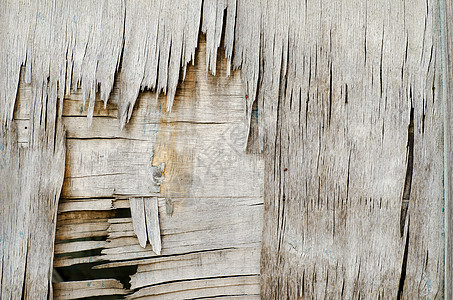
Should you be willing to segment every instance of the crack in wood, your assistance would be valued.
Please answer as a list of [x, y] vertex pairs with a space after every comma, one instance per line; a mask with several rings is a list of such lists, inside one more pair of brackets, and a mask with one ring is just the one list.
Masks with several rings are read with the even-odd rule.
[[412, 181], [413, 171], [414, 149], [414, 107], [411, 107], [410, 116], [410, 120], [408, 128], [407, 153], [407, 163], [406, 174], [403, 192], [401, 211], [400, 218], [400, 234], [401, 238], [404, 236], [404, 232], [407, 214], [408, 212], [410, 198]]
[[405, 246], [404, 251], [400, 277], [398, 290], [397, 299], [398, 300], [402, 299], [402, 298], [404, 294], [404, 284], [406, 279], [407, 267], [408, 252], [409, 246], [409, 241], [410, 233], [409, 229], [410, 217], [408, 221], [408, 226], [406, 236]]

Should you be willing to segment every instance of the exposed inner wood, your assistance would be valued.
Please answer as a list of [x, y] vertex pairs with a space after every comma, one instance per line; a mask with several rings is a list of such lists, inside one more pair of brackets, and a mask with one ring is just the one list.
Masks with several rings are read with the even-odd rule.
[[[163, 105], [166, 101], [149, 92], [141, 94], [130, 122], [121, 131], [116, 116], [117, 89], [105, 109], [96, 101], [91, 127], [86, 124], [87, 109], [80, 100], [82, 95], [75, 93], [64, 100], [62, 120], [67, 130], [67, 161], [56, 231], [56, 242], [54, 266], [65, 281], [55, 286], [55, 299], [71, 299], [99, 295], [117, 297], [129, 294], [130, 298], [151, 297], [174, 299], [184, 296], [259, 298], [259, 267], [263, 201], [262, 195], [263, 169], [261, 155], [244, 153], [243, 144], [246, 134], [246, 127], [244, 123], [242, 90], [239, 72], [234, 72], [226, 79], [226, 61], [217, 62], [217, 77], [209, 76], [204, 66], [205, 45], [202, 41], [196, 65], [187, 69], [186, 78], [178, 91], [172, 112], [167, 114]], [[155, 200], [158, 207], [160, 231], [162, 235], [162, 259], [146, 242], [148, 231], [140, 242], [136, 236], [129, 202], [134, 199]], [[28, 107], [29, 86], [22, 83], [18, 98], [21, 110], [16, 111], [15, 118], [22, 127], [19, 139], [23, 145], [27, 145], [28, 110], [22, 108]], [[164, 161], [165, 166], [160, 185], [151, 184], [154, 169]], [[102, 282], [115, 282], [115, 287], [102, 286]], [[249, 149], [254, 148], [252, 138]]]

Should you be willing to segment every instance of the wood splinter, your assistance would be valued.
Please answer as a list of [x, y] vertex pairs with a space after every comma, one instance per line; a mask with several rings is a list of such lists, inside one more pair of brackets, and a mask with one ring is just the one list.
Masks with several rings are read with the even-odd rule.
[[157, 255], [161, 255], [161, 244], [160, 229], [158, 211], [158, 197], [138, 197], [129, 199], [131, 212], [134, 231], [139, 241], [140, 246], [144, 248], [146, 247], [147, 240], [149, 240], [153, 250]]

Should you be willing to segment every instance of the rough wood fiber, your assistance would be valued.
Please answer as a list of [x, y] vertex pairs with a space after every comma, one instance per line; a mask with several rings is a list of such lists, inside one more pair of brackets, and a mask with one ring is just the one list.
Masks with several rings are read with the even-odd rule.
[[19, 147], [17, 139], [17, 130], [14, 123], [10, 125], [9, 130], [0, 129], [0, 198], [1, 250], [0, 257], [1, 299], [44, 299], [48, 297], [48, 289], [51, 284], [52, 264], [54, 245], [57, 207], [64, 175], [65, 149], [63, 128], [60, 120], [50, 138], [46, 133], [44, 128], [36, 123], [33, 140], [27, 148]]
[[178, 282], [178, 281], [152, 287], [143, 288], [128, 298], [132, 299], [161, 299], [165, 300], [182, 299], [206, 299], [225, 298], [227, 294], [228, 299], [260, 299], [259, 294], [259, 276], [236, 276], [238, 277], [222, 278], [215, 278], [203, 280], [195, 280]]
[[194, 60], [197, 45], [202, 12], [204, 13], [202, 29], [208, 36], [208, 53], [206, 60], [210, 67], [211, 72], [215, 74], [217, 50], [219, 48], [222, 31], [224, 10], [226, 9], [226, 56], [230, 62], [232, 58], [236, 1], [207, 1], [202, 8], [201, 0], [183, 0], [175, 2], [161, 1], [98, 1], [86, 0], [53, 2], [36, 0], [20, 1], [8, 0], [1, 3], [2, 22], [1, 71], [2, 85], [1, 92], [2, 114], [1, 123], [6, 124], [12, 120], [21, 66], [25, 65], [26, 82], [48, 80], [59, 89], [53, 96], [62, 98], [81, 87], [84, 101], [89, 99], [88, 112], [89, 121], [92, 117], [97, 92], [102, 100], [107, 104], [118, 67], [122, 72], [118, 105], [118, 113], [121, 129], [130, 118], [139, 90], [150, 89], [168, 93], [167, 110], [171, 109], [182, 66], [185, 70], [188, 63]]
[[[440, 56], [437, 31], [438, 11], [437, 2], [412, 1], [411, 5], [396, 1], [321, 1], [300, 3], [290, 2], [263, 9], [267, 18], [262, 27], [272, 26], [272, 19], [277, 18], [273, 44], [275, 60], [264, 60], [263, 83], [259, 96], [266, 126], [265, 212], [261, 267], [263, 298], [371, 298], [437, 299], [443, 295], [442, 187], [442, 116], [439, 86]], [[276, 62], [277, 66], [276, 77], [270, 78]], [[277, 50], [283, 48], [283, 57]]]
[[[96, 100], [91, 127], [87, 127], [84, 118], [87, 114], [86, 106], [82, 105], [80, 93], [73, 93], [64, 100], [63, 121], [67, 129], [68, 145], [66, 171], [57, 227], [57, 250], [54, 265], [65, 279], [66, 270], [77, 270], [87, 265], [93, 267], [90, 273], [103, 272], [109, 276], [116, 276], [125, 268], [136, 267], [130, 274], [134, 289], [123, 289], [133, 298], [157, 298], [178, 299], [186, 297], [228, 297], [259, 298], [259, 260], [263, 209], [262, 202], [263, 167], [260, 155], [242, 153], [243, 141], [246, 135], [243, 119], [243, 102], [239, 72], [234, 72], [226, 79], [226, 61], [217, 61], [217, 77], [207, 76], [205, 43], [202, 39], [196, 65], [187, 69], [185, 81], [177, 92], [171, 114], [165, 114], [165, 99], [148, 92], [140, 94], [130, 121], [121, 132], [116, 119], [119, 90], [114, 89], [106, 109]], [[156, 196], [162, 239], [162, 257], [156, 255], [149, 244], [142, 249], [136, 236], [133, 208], [130, 217], [119, 217], [114, 215], [129, 208], [130, 199], [143, 197], [145, 201]], [[150, 175], [139, 177], [133, 174], [164, 162], [165, 166], [159, 193], [142, 188], [144, 179], [150, 181]], [[66, 292], [75, 297], [86, 294], [77, 292], [87, 285], [88, 275], [67, 286]], [[18, 105], [25, 107], [29, 92], [26, 86], [21, 86]], [[126, 174], [116, 180], [95, 180], [99, 177], [113, 172]], [[22, 120], [28, 118], [28, 113], [24, 109], [14, 115]], [[108, 293], [99, 288], [90, 292]], [[125, 155], [124, 147], [129, 147], [130, 154]], [[151, 266], [156, 271], [150, 273], [146, 266]], [[125, 176], [134, 176], [137, 180], [130, 180]], [[111, 148], [122, 152], [119, 156]], [[114, 169], [108, 164], [116, 164]]]
[[[50, 109], [32, 109], [30, 126], [18, 120], [19, 131], [31, 137], [19, 142], [33, 144], [40, 139], [36, 125], [39, 119], [48, 124], [44, 140], [52, 140], [56, 101], [81, 88], [83, 97], [76, 96], [58, 107], [64, 112], [67, 102], [73, 118], [85, 111], [74, 99], [89, 100], [86, 114], [90, 120], [96, 110], [107, 116], [87, 130], [83, 122], [73, 119], [68, 158], [70, 166], [63, 190], [65, 198], [94, 198], [165, 197], [159, 201], [160, 216], [173, 211], [173, 203], [190, 199], [211, 204], [214, 199], [254, 199], [257, 189], [249, 179], [258, 173], [260, 163], [237, 153], [238, 145], [244, 146], [245, 138], [219, 144], [219, 137], [231, 136], [232, 126], [216, 119], [227, 118], [212, 108], [200, 113], [215, 116], [208, 125], [180, 119], [160, 126], [152, 110], [131, 127], [141, 129], [119, 132], [110, 118], [112, 112], [117, 111], [122, 129], [131, 116], [140, 89], [153, 89], [168, 94], [167, 103], [159, 99], [145, 105], [172, 108], [181, 66], [185, 77], [187, 63], [194, 58], [200, 28], [207, 36], [207, 53], [205, 60], [214, 75], [223, 19], [227, 66], [225, 74], [230, 74], [230, 64], [240, 69], [246, 94], [240, 105], [246, 112], [246, 134], [251, 121], [254, 101], [258, 100], [260, 146], [265, 152], [265, 224], [262, 257], [262, 298], [308, 297], [441, 298], [444, 268], [442, 233], [442, 151], [442, 141], [449, 148], [448, 135], [442, 135], [442, 112], [440, 85], [441, 68], [438, 13], [450, 15], [450, 2], [440, 8], [437, 1], [324, 1], [254, 1], [248, 0], [182, 1], [21, 1], [7, 0], [0, 3], [0, 87], [1, 122], [10, 136], [21, 66], [25, 66], [24, 81], [32, 84], [30, 106]], [[118, 223], [111, 219], [112, 235], [104, 254], [112, 260], [151, 255], [149, 250], [137, 247], [130, 218]], [[95, 102], [96, 92], [105, 103], [110, 97], [117, 69], [121, 69], [115, 109], [102, 110]], [[160, 191], [151, 179], [157, 164], [168, 160], [166, 177]], [[188, 233], [196, 251], [206, 249], [205, 243]], [[112, 138], [121, 140], [120, 148], [112, 150], [104, 144]], [[188, 251], [192, 245], [172, 243], [173, 251]], [[448, 29], [443, 50], [450, 40]], [[447, 214], [447, 230], [451, 219]], [[206, 159], [194, 159], [199, 154]], [[215, 238], [213, 244], [223, 243]]]
[[452, 160], [451, 149], [453, 149], [452, 144], [453, 121], [452, 120], [453, 113], [451, 104], [453, 87], [453, 6], [451, 1], [440, 1], [439, 11], [441, 20], [440, 25], [442, 60], [442, 92], [444, 127], [444, 200], [445, 217], [444, 219], [445, 237], [445, 246], [444, 250], [445, 260], [445, 274], [444, 278], [445, 286], [445, 299], [453, 299], [453, 286], [452, 282], [453, 278], [453, 216], [452, 193], [451, 183], [453, 182], [452, 175]]
[[113, 295], [123, 295], [128, 292], [123, 289], [123, 285], [119, 281], [112, 279], [101, 279], [99, 280], [78, 281], [72, 282], [63, 282], [54, 284], [54, 297], [61, 300], [78, 299], [87, 297], [91, 297]]
[[145, 248], [148, 240], [150, 241], [151, 246], [153, 250], [157, 255], [161, 255], [161, 242], [159, 221], [158, 210], [158, 201], [157, 197], [146, 198], [141, 197], [141, 198], [129, 198], [133, 225], [135, 234], [136, 234], [139, 241], [141, 247]]

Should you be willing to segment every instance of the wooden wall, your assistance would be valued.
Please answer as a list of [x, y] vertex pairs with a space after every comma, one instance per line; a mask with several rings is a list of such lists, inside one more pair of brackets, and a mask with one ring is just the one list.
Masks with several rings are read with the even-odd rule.
[[[5, 0], [0, 3], [0, 153], [1, 287], [2, 298], [48, 298], [50, 270], [55, 267], [55, 298], [67, 299], [94, 296], [167, 299], [225, 297], [277, 299], [332, 298], [451, 299], [451, 261], [452, 237], [451, 179], [452, 1], [343, 0], [297, 1], [204, 0], [156, 1], [74, 1]], [[147, 88], [167, 93], [167, 99], [139, 90]], [[217, 58], [219, 46], [224, 45], [226, 62]], [[239, 67], [241, 71], [226, 79], [226, 74]], [[206, 35], [206, 42], [198, 43], [200, 31]], [[105, 107], [95, 99], [110, 100]], [[55, 234], [55, 258], [51, 264]], [[247, 139], [250, 118], [253, 128]], [[195, 66], [185, 68], [196, 57]]]

